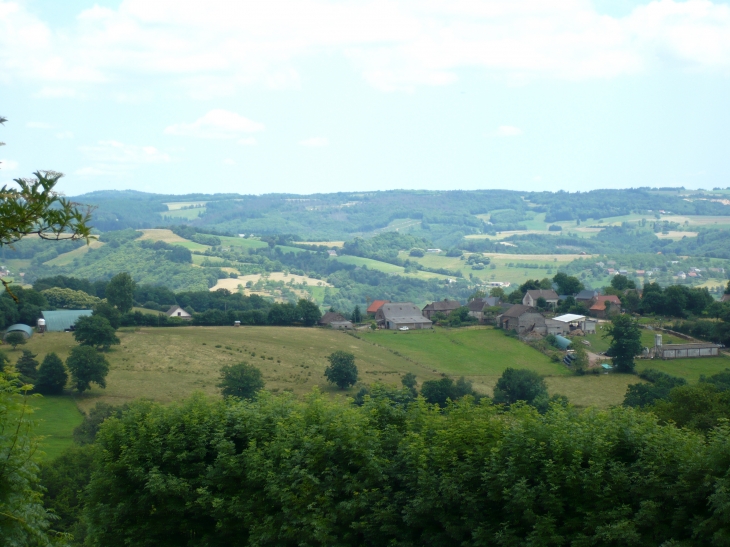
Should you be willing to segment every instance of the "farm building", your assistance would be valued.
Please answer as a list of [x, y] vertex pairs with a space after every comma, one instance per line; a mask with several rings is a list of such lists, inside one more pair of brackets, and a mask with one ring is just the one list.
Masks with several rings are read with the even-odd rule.
[[540, 334], [546, 334], [547, 330], [545, 319], [534, 307], [517, 304], [498, 317], [498, 324], [503, 328], [507, 330], [514, 330], [520, 334], [530, 332], [534, 332]]
[[723, 294], [722, 299], [721, 297], [721, 302], [730, 302], [730, 294]]
[[432, 327], [432, 322], [423, 316], [420, 309], [414, 304], [410, 303], [386, 303], [377, 312], [375, 316], [376, 322], [380, 327], [392, 330], [396, 330], [405, 327], [412, 329], [427, 329]]
[[380, 308], [385, 304], [389, 303], [391, 301], [385, 300], [374, 300], [368, 307], [366, 311], [367, 314], [371, 314], [375, 315]]
[[605, 318], [610, 315], [620, 313], [621, 309], [621, 302], [617, 295], [607, 295], [605, 296], [598, 296], [591, 302], [593, 302], [589, 310], [595, 317], [601, 318]]
[[73, 330], [73, 326], [81, 316], [92, 316], [92, 310], [57, 310], [53, 311], [42, 311], [43, 318], [46, 320], [46, 331], [51, 332], [61, 332]]
[[715, 357], [719, 355], [719, 350], [720, 346], [710, 343], [690, 343], [686, 344], [669, 344], [655, 347], [655, 358], [667, 359], [684, 358]]
[[5, 340], [8, 335], [14, 332], [19, 332], [27, 339], [31, 337], [33, 333], [33, 329], [29, 326], [24, 324], [15, 324], [8, 327], [3, 335], [3, 340]]
[[594, 334], [596, 331], [596, 320], [588, 318], [586, 316], [574, 314], [565, 314], [554, 318], [554, 320], [564, 323], [568, 326], [568, 332], [572, 330], [578, 329], [582, 330], [585, 334]]
[[462, 306], [460, 302], [446, 299], [442, 301], [437, 301], [427, 305], [422, 310], [422, 315], [430, 320], [435, 313], [440, 312], [447, 316], [454, 310]]
[[584, 289], [579, 292], [575, 297], [576, 302], [588, 305], [599, 295], [598, 291], [589, 289]]
[[543, 298], [547, 303], [549, 305], [554, 307], [558, 304], [559, 298], [558, 294], [553, 290], [528, 290], [522, 300], [523, 305], [535, 307], [539, 298]]
[[170, 308], [165, 314], [169, 317], [177, 317], [186, 320], [192, 319], [192, 315], [179, 306], [175, 305]]
[[329, 326], [335, 329], [350, 329], [354, 328], [353, 324], [342, 315], [336, 312], [326, 312], [319, 321], [318, 324], [322, 326]]
[[481, 322], [485, 320], [484, 313], [484, 309], [495, 307], [501, 303], [499, 297], [489, 297], [485, 298], [476, 298], [468, 303], [469, 315], [476, 318]]

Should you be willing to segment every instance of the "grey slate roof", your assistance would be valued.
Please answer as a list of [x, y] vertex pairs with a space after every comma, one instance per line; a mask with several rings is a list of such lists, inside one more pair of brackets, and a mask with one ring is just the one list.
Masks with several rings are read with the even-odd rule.
[[528, 290], [527, 293], [535, 300], [541, 297], [548, 301], [553, 300], [558, 300], [559, 298], [558, 294], [554, 290], [550, 289], [549, 290], [545, 290], [539, 289], [541, 290]]
[[43, 311], [41, 312], [46, 322], [46, 330], [50, 332], [62, 332], [68, 329], [82, 316], [92, 316], [92, 310], [56, 310], [54, 311]]
[[594, 298], [594, 297], [598, 295], [598, 291], [588, 289], [584, 289], [579, 292], [575, 297], [576, 299], [585, 300], [590, 300]]
[[319, 321], [319, 324], [326, 325], [335, 322], [347, 322], [348, 320], [343, 316], [339, 313], [335, 312], [326, 312]]
[[508, 309], [502, 316], [503, 318], [507, 317], [508, 318], [518, 318], [526, 312], [533, 312], [537, 310], [533, 307], [520, 304], [517, 304]]
[[445, 300], [441, 301], [437, 301], [427, 305], [422, 310], [445, 311], [452, 311], [462, 306], [460, 302], [452, 300]]
[[409, 303], [389, 303], [383, 305], [379, 311], [383, 316], [385, 320], [394, 323], [426, 323], [431, 324], [432, 322], [423, 316], [420, 309], [415, 304]]

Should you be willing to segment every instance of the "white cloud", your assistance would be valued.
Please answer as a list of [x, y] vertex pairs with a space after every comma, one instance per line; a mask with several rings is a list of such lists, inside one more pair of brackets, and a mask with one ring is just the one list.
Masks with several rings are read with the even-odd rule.
[[95, 176], [118, 175], [132, 170], [142, 165], [169, 163], [171, 159], [169, 155], [152, 146], [144, 146], [130, 145], [115, 141], [99, 141], [96, 145], [78, 147], [89, 158], [91, 165], [77, 170], [75, 174], [86, 176]]
[[265, 127], [262, 123], [255, 122], [236, 113], [220, 109], [210, 111], [202, 117], [192, 123], [182, 123], [171, 125], [164, 130], [165, 134], [212, 139], [220, 139], [237, 138], [241, 134], [263, 131]]
[[245, 146], [253, 146], [258, 144], [258, 140], [253, 137], [246, 137], [248, 138], [244, 138], [237, 140], [238, 144]]
[[307, 147], [325, 147], [329, 145], [329, 140], [324, 137], [313, 137], [311, 138], [305, 139], [299, 142], [299, 145]]
[[328, 0], [269, 0], [265, 2], [218, 0], [123, 0], [117, 10], [95, 6], [81, 13], [72, 31], [51, 28], [21, 4], [0, 0], [0, 75], [43, 82], [39, 97], [81, 96], [78, 86], [114, 84], [148, 77], [165, 80], [199, 98], [233, 94], [239, 88], [253, 83], [274, 87], [299, 86], [297, 60], [318, 55], [340, 56], [350, 61], [370, 84], [381, 89], [410, 89], [419, 85], [444, 85], [456, 81], [462, 69], [479, 69], [517, 80], [543, 76], [564, 79], [608, 78], [645, 71], [657, 66], [673, 66], [701, 70], [730, 71], [730, 6], [719, 0], [655, 0], [639, 6], [623, 18], [599, 14], [589, 0], [420, 0], [353, 0], [345, 3]]
[[5, 171], [14, 171], [19, 168], [19, 164], [17, 161], [8, 159], [0, 159], [0, 170]]
[[223, 164], [228, 165], [234, 165], [236, 164], [235, 160], [228, 158], [223, 160]]
[[74, 135], [71, 131], [63, 131], [55, 134], [56, 138], [60, 140], [71, 139], [73, 139]]
[[79, 94], [75, 90], [70, 88], [56, 87], [44, 87], [38, 92], [34, 94], [34, 97], [39, 98], [78, 98]]
[[498, 136], [507, 136], [505, 137], [519, 136], [523, 134], [523, 132], [520, 128], [513, 126], [504, 125], [499, 127], [498, 128], [495, 133]]
[[30, 128], [39, 129], [49, 129], [53, 127], [53, 126], [47, 123], [43, 122], [40, 122], [30, 121], [26, 123], [26, 127]]

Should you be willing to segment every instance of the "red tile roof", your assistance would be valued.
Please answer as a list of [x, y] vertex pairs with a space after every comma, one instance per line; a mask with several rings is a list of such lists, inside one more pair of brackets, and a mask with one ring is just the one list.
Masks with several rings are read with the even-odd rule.
[[621, 302], [617, 295], [605, 295], [603, 296], [596, 296], [595, 303], [591, 306], [590, 310], [599, 311], [605, 310], [606, 305], [605, 304], [607, 301], [611, 303], [612, 306], [621, 306]]
[[366, 313], [370, 314], [371, 313], [375, 313], [385, 304], [390, 302], [391, 301], [383, 300], [374, 300], [371, 305], [367, 308]]

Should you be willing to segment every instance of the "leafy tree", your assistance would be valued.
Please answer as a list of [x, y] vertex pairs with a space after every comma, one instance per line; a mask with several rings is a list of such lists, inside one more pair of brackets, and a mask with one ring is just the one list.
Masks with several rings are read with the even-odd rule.
[[355, 364], [355, 356], [351, 353], [338, 350], [326, 357], [330, 364], [325, 370], [325, 376], [329, 382], [337, 385], [340, 389], [344, 389], [355, 384], [358, 378], [358, 370]]
[[641, 338], [641, 333], [637, 322], [627, 315], [617, 315], [614, 316], [603, 337], [610, 337], [611, 341], [608, 353], [611, 355], [614, 366], [618, 372], [633, 373], [635, 366], [634, 358], [642, 351]]
[[701, 382], [695, 385], [686, 385], [673, 388], [670, 392], [667, 399], [658, 399], [650, 409], [663, 423], [673, 422], [678, 427], [685, 427], [702, 431], [708, 432], [718, 426], [721, 420], [730, 420], [730, 391], [720, 389], [713, 383]]
[[91, 480], [91, 476], [96, 467], [94, 446], [71, 446], [59, 456], [51, 461], [44, 461], [41, 466], [40, 473], [41, 482], [45, 490], [43, 498], [45, 507], [56, 515], [57, 519], [53, 523], [53, 527], [56, 531], [73, 535], [73, 545], [83, 545], [86, 533], [85, 524], [82, 518], [84, 495], [84, 490]]
[[321, 319], [322, 315], [318, 307], [315, 303], [305, 299], [300, 299], [297, 304], [296, 314], [305, 326], [313, 326]]
[[545, 310], [546, 309], [548, 305], [546, 299], [543, 297], [538, 297], [537, 301], [536, 299], [536, 304], [537, 308], [541, 310]]
[[353, 323], [358, 324], [362, 322], [362, 313], [360, 309], [359, 305], [356, 305], [353, 311], [352, 315], [352, 319]]
[[563, 272], [559, 272], [553, 277], [553, 281], [558, 287], [558, 293], [564, 295], [575, 295], [585, 288], [579, 279], [573, 276], [569, 276]]
[[98, 348], [108, 350], [111, 345], [116, 345], [120, 344], [120, 340], [116, 335], [114, 329], [108, 320], [104, 317], [100, 315], [92, 315], [90, 316], [82, 316], [76, 321], [73, 335], [75, 339], [79, 344]]
[[109, 364], [103, 355], [98, 352], [91, 346], [77, 346], [72, 349], [66, 363], [68, 369], [71, 373], [73, 386], [79, 393], [91, 389], [91, 382], [95, 383], [102, 388], [106, 388], [106, 383], [105, 379], [109, 369]]
[[107, 419], [111, 417], [120, 417], [122, 413], [129, 407], [125, 404], [120, 407], [113, 406], [103, 402], [97, 402], [95, 406], [91, 408], [80, 425], [73, 430], [73, 437], [75, 442], [80, 445], [92, 444], [95, 440], [101, 424]]
[[630, 280], [625, 276], [621, 274], [618, 274], [613, 276], [611, 280], [611, 287], [619, 291], [622, 291], [628, 289], [637, 289], [634, 281]]
[[640, 408], [650, 406], [659, 400], [668, 398], [671, 389], [688, 384], [684, 378], [677, 377], [652, 369], [646, 369], [641, 372], [639, 376], [648, 381], [645, 383], [641, 383], [629, 385], [624, 399], [623, 405], [627, 407], [636, 407]]
[[473, 391], [472, 382], [466, 379], [462, 376], [455, 383], [450, 377], [445, 377], [438, 380], [431, 380], [423, 382], [421, 389], [421, 394], [430, 404], [437, 404], [442, 407], [446, 406], [448, 400], [456, 401], [467, 395], [478, 395]]
[[113, 276], [106, 288], [106, 298], [108, 302], [119, 309], [123, 313], [127, 313], [132, 309], [134, 301], [134, 293], [136, 285], [129, 273], [123, 272]]
[[37, 379], [35, 386], [35, 391], [45, 395], [57, 395], [62, 393], [68, 379], [68, 375], [61, 359], [54, 353], [50, 353], [45, 356], [38, 370]]
[[489, 296], [498, 298], [503, 299], [506, 297], [505, 290], [500, 287], [492, 287], [489, 292]]
[[108, 320], [113, 329], [117, 329], [121, 326], [122, 314], [118, 309], [107, 302], [102, 301], [94, 306], [92, 316], [98, 316], [103, 317]]
[[265, 384], [261, 371], [256, 367], [245, 362], [233, 365], [221, 367], [221, 383], [217, 386], [221, 388], [223, 396], [237, 397], [243, 399], [250, 399], [254, 397], [258, 391], [264, 388]]
[[519, 369], [507, 368], [497, 382], [494, 391], [494, 395], [493, 399], [495, 403], [513, 404], [519, 401], [524, 401], [529, 404], [532, 404], [536, 398], [542, 395], [547, 395], [547, 387], [542, 377], [534, 371], [523, 369]]
[[571, 365], [574, 372], [578, 375], [583, 375], [588, 368], [589, 364], [589, 359], [587, 351], [582, 343], [578, 342], [571, 345], [573, 352], [573, 359]]
[[276, 303], [272, 305], [267, 318], [267, 322], [271, 325], [290, 325], [297, 319], [297, 308], [287, 302], [282, 303], [284, 304]]
[[16, 364], [16, 372], [20, 375], [20, 379], [25, 383], [35, 383], [37, 375], [38, 362], [34, 359], [38, 356], [33, 354], [28, 350], [23, 350], [21, 355]]
[[101, 300], [95, 296], [90, 295], [84, 291], [67, 288], [52, 287], [42, 291], [42, 293], [50, 305], [56, 308], [77, 309], [89, 309], [98, 304]]
[[17, 331], [10, 332], [5, 338], [5, 342], [13, 347], [14, 351], [18, 345], [24, 345], [26, 342], [26, 337], [22, 333]]
[[8, 357], [4, 352], [0, 351], [0, 373], [6, 372], [5, 371], [6, 367], [10, 364], [10, 361]]
[[409, 372], [404, 375], [401, 379], [402, 384], [406, 389], [410, 390], [414, 397], [417, 395], [417, 378], [414, 374]]

